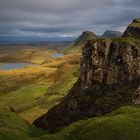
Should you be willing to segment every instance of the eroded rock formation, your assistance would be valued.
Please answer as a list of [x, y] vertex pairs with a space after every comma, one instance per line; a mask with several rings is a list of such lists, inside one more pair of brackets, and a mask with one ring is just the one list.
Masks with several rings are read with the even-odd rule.
[[112, 42], [108, 45], [107, 46], [107, 41], [100, 41], [96, 42], [92, 41], [89, 41], [87, 45], [85, 47], [83, 51], [83, 56], [81, 60], [81, 81], [84, 86], [89, 86], [91, 85], [100, 83], [101, 84], [105, 84], [109, 85], [117, 83], [126, 83], [130, 81], [136, 81], [138, 77], [140, 74], [140, 47], [138, 46], [132, 45], [128, 43]]
[[96, 39], [88, 42], [83, 50], [81, 61], [81, 71], [80, 78], [71, 90], [69, 94], [56, 106], [48, 111], [49, 112], [38, 119], [33, 123], [38, 127], [40, 127], [49, 131], [52, 132], [56, 131], [63, 127], [68, 125], [73, 122], [78, 121], [76, 120], [86, 119], [90, 117], [103, 115], [123, 105], [125, 105], [131, 102], [133, 94], [138, 87], [140, 78], [140, 46], [129, 43], [120, 42], [109, 40], [100, 40]]

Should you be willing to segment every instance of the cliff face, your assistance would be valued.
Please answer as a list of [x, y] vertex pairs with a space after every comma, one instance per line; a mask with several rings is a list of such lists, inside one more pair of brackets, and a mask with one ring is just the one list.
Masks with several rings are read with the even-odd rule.
[[115, 84], [127, 83], [129, 82], [136, 81], [140, 74], [140, 47], [138, 46], [132, 45], [128, 43], [111, 42], [107, 41], [98, 41], [100, 42], [93, 41], [89, 41], [87, 45], [85, 47], [83, 51], [83, 56], [81, 60], [81, 83], [85, 86], [89, 86], [95, 84], [104, 84], [108, 85]]
[[49, 110], [47, 114], [44, 115], [35, 121], [34, 124], [37, 126], [52, 132], [58, 130], [63, 127], [75, 121], [95, 116], [99, 116], [107, 113], [121, 106], [129, 103], [132, 101], [132, 97], [137, 88], [140, 83], [140, 46], [129, 44], [131, 43], [125, 43], [115, 42], [111, 40], [93, 40], [88, 42], [85, 46], [83, 50], [81, 61], [81, 71], [80, 78], [71, 90], [69, 94], [62, 100], [60, 104]]
[[125, 32], [124, 31], [123, 37], [134, 37], [140, 39], [140, 18], [134, 20], [133, 21], [128, 27]]

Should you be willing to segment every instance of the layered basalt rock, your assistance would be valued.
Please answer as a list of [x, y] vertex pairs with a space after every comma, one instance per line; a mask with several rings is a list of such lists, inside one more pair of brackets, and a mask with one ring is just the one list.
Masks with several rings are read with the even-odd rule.
[[104, 84], [108, 85], [122, 83], [126, 83], [132, 81], [136, 81], [140, 74], [140, 47], [138, 46], [127, 43], [113, 42], [110, 43], [110, 45], [107, 45], [107, 41], [98, 41], [100, 42], [93, 41], [89, 41], [87, 45], [85, 47], [83, 51], [83, 56], [81, 60], [81, 81], [83, 85], [88, 86], [95, 84]]
[[134, 93], [138, 87], [140, 80], [140, 46], [128, 43], [115, 42], [111, 40], [99, 40], [95, 40], [89, 41], [86, 45], [83, 50], [81, 61], [81, 69], [80, 78], [71, 90], [69, 94], [56, 106], [49, 110], [48, 113], [37, 119], [34, 123], [37, 127], [40, 127], [49, 131], [52, 132], [56, 131], [63, 127], [68, 125], [73, 122], [91, 117], [103, 115], [121, 106], [132, 102], [132, 97]]

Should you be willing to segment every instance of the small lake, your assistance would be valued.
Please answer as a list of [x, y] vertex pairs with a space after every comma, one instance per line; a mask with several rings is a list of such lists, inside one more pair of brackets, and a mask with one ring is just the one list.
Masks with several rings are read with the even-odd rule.
[[27, 66], [37, 66], [37, 64], [27, 63], [7, 63], [5, 64], [1, 64], [0, 66], [0, 70], [11, 70], [16, 69], [23, 68]]
[[55, 58], [59, 58], [64, 56], [64, 54], [62, 53], [56, 53], [52, 54], [52, 57]]

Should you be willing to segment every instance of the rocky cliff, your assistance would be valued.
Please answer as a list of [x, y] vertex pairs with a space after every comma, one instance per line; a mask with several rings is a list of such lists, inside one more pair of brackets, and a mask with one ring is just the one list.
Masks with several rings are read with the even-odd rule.
[[71, 90], [69, 94], [56, 106], [48, 111], [49, 112], [38, 119], [33, 123], [38, 127], [40, 127], [49, 131], [52, 132], [56, 131], [63, 127], [68, 125], [73, 122], [91, 117], [103, 115], [121, 106], [131, 103], [133, 95], [137, 88], [140, 83], [140, 46], [133, 43], [116, 41], [100, 39], [95, 39], [88, 42], [83, 49], [81, 61], [81, 69], [80, 78]]
[[89, 41], [87, 45], [85, 47], [83, 51], [83, 56], [81, 60], [81, 81], [84, 86], [89, 86], [95, 84], [106, 84], [106, 85], [126, 83], [133, 81], [136, 81], [140, 74], [140, 65], [139, 67], [140, 61], [140, 47], [128, 43], [112, 42], [109, 43], [109, 39], [108, 41]]

